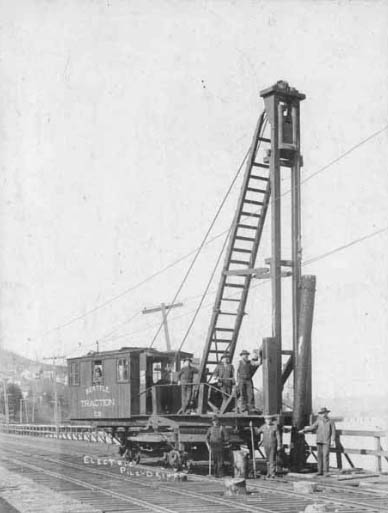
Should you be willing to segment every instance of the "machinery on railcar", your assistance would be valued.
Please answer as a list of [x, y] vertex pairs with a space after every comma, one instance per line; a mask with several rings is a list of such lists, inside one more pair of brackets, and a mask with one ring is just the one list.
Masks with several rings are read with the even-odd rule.
[[[236, 395], [232, 392], [227, 400], [221, 400], [213, 383], [214, 372], [226, 352], [232, 360], [235, 354], [241, 325], [245, 316], [248, 295], [252, 279], [267, 279], [271, 282], [272, 334], [255, 345], [262, 347], [263, 413], [277, 416], [279, 422], [288, 423], [292, 430], [292, 458], [302, 466], [305, 458], [304, 438], [297, 432], [307, 423], [311, 410], [311, 335], [315, 285], [315, 277], [301, 275], [301, 196], [300, 191], [302, 159], [300, 151], [300, 103], [306, 96], [289, 86], [287, 82], [279, 81], [273, 86], [261, 92], [265, 107], [256, 127], [248, 156], [240, 194], [231, 227], [218, 289], [196, 381], [194, 385], [196, 403], [191, 414], [181, 413], [180, 392], [177, 376], [183, 359], [192, 355], [179, 351], [159, 351], [150, 348], [128, 347], [115, 351], [93, 352], [81, 358], [68, 359], [72, 410], [71, 419], [79, 421], [93, 421], [102, 429], [109, 429], [126, 443], [128, 451], [170, 450], [200, 454], [205, 445], [205, 434], [210, 422], [210, 413], [218, 412], [229, 433], [231, 446], [247, 442], [250, 421], [259, 426], [263, 419], [258, 412], [240, 413], [236, 407]], [[283, 334], [282, 285], [284, 279], [291, 279], [292, 329], [290, 335]], [[291, 186], [291, 207], [289, 216], [282, 216], [282, 199], [281, 182], [288, 179]], [[262, 233], [266, 219], [270, 218], [271, 242], [271, 255], [260, 255]], [[284, 385], [293, 375], [293, 405], [287, 411], [284, 407], [282, 397]], [[286, 234], [291, 237], [291, 255], [282, 255], [283, 232], [281, 222], [290, 218], [290, 226]], [[257, 267], [258, 254], [266, 266]]]

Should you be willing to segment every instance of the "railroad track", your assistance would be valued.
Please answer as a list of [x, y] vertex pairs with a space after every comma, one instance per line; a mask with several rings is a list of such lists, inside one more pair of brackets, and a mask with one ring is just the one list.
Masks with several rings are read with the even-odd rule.
[[[227, 512], [298, 513], [304, 510], [307, 505], [316, 502], [327, 504], [332, 511], [343, 513], [388, 513], [388, 499], [365, 491], [345, 490], [341, 487], [330, 486], [329, 495], [327, 490], [311, 497], [296, 493], [291, 489], [292, 483], [286, 480], [271, 482], [248, 482], [249, 495], [244, 499], [227, 498], [223, 496], [223, 487], [221, 482], [204, 476], [190, 475], [187, 482], [174, 483], [159, 481], [142, 476], [135, 476], [120, 475], [118, 467], [106, 468], [91, 467], [80, 463], [80, 453], [75, 454], [68, 451], [58, 457], [58, 449], [40, 446], [40, 454], [34, 454], [30, 445], [19, 440], [14, 442], [8, 440], [2, 451], [0, 462], [10, 470], [20, 472], [41, 484], [79, 500], [93, 505], [105, 511], [115, 511], [169, 513], [202, 513], [210, 508], [215, 513], [223, 513]], [[142, 465], [135, 468], [148, 472], [150, 467]]]

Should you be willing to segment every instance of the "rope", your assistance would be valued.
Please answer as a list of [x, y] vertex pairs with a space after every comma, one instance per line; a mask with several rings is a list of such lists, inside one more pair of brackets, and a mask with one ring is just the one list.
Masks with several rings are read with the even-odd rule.
[[231, 232], [232, 225], [225, 239], [223, 245], [219, 253], [218, 257], [206, 286], [199, 303], [196, 309], [193, 317], [188, 327], [180, 345], [176, 353], [177, 354], [180, 352], [193, 326], [207, 294], [214, 277], [222, 256], [228, 240]]
[[[199, 247], [198, 248], [194, 257], [188, 268], [180, 285], [170, 304], [174, 304], [189, 276], [193, 268], [195, 263], [198, 258], [215, 223], [236, 181], [249, 154], [251, 148], [249, 147], [234, 177], [225, 194], [207, 231]], [[153, 338], [149, 347], [152, 347], [160, 332], [163, 326], [163, 320], [159, 326]], [[171, 310], [169, 308], [166, 313], [165, 320], [168, 316]]]

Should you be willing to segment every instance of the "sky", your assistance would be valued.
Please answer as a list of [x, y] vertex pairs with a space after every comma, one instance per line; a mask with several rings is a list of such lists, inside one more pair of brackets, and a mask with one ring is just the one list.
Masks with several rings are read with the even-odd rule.
[[[54, 355], [75, 356], [96, 348], [97, 339], [101, 349], [150, 344], [160, 323], [160, 315], [142, 315], [142, 309], [171, 301], [194, 255], [181, 260], [199, 246], [250, 144], [257, 119], [264, 107], [259, 92], [282, 78], [307, 95], [301, 106], [301, 143], [304, 160], [302, 194], [303, 259], [307, 261], [388, 226], [388, 129], [388, 101], [386, 93], [388, 74], [388, 5], [381, 1], [134, 1], [64, 1], [22, 0], [15, 3], [0, 1], [0, 142], [0, 331], [2, 346], [34, 359]], [[338, 396], [387, 396], [388, 334], [388, 303], [387, 256], [388, 230], [304, 266], [303, 273], [317, 275], [317, 286], [313, 336], [313, 393], [331, 400]], [[174, 348], [180, 344], [221, 249], [223, 236], [206, 245], [178, 298], [185, 305], [170, 312], [169, 323]], [[271, 331], [269, 283], [259, 282], [252, 287], [238, 347], [254, 350]], [[219, 270], [183, 348], [201, 355], [219, 276]], [[230, 227], [241, 181], [231, 193], [211, 233], [210, 239]], [[283, 195], [283, 258], [289, 258], [289, 195]], [[284, 282], [284, 348], [290, 347], [289, 324], [289, 284]], [[268, 222], [258, 256], [258, 267], [271, 254]], [[286, 170], [281, 176], [284, 192], [290, 187]], [[165, 348], [162, 331], [153, 347]], [[179, 259], [178, 264], [137, 286]]]

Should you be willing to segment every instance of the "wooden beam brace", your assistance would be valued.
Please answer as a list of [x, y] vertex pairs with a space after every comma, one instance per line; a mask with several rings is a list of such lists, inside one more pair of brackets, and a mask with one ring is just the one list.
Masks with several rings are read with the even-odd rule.
[[[292, 260], [280, 260], [280, 265], [285, 267], [289, 267], [293, 268], [294, 265]], [[264, 260], [267, 265], [271, 265], [272, 260], [271, 258], [267, 258]]]
[[287, 361], [283, 368], [282, 373], [281, 382], [283, 388], [284, 386], [284, 385], [294, 369], [294, 362], [293, 355], [291, 355]]
[[228, 399], [220, 410], [220, 413], [223, 414], [227, 412], [229, 410], [233, 400], [234, 400], [234, 396], [232, 395], [231, 394], [228, 398]]

